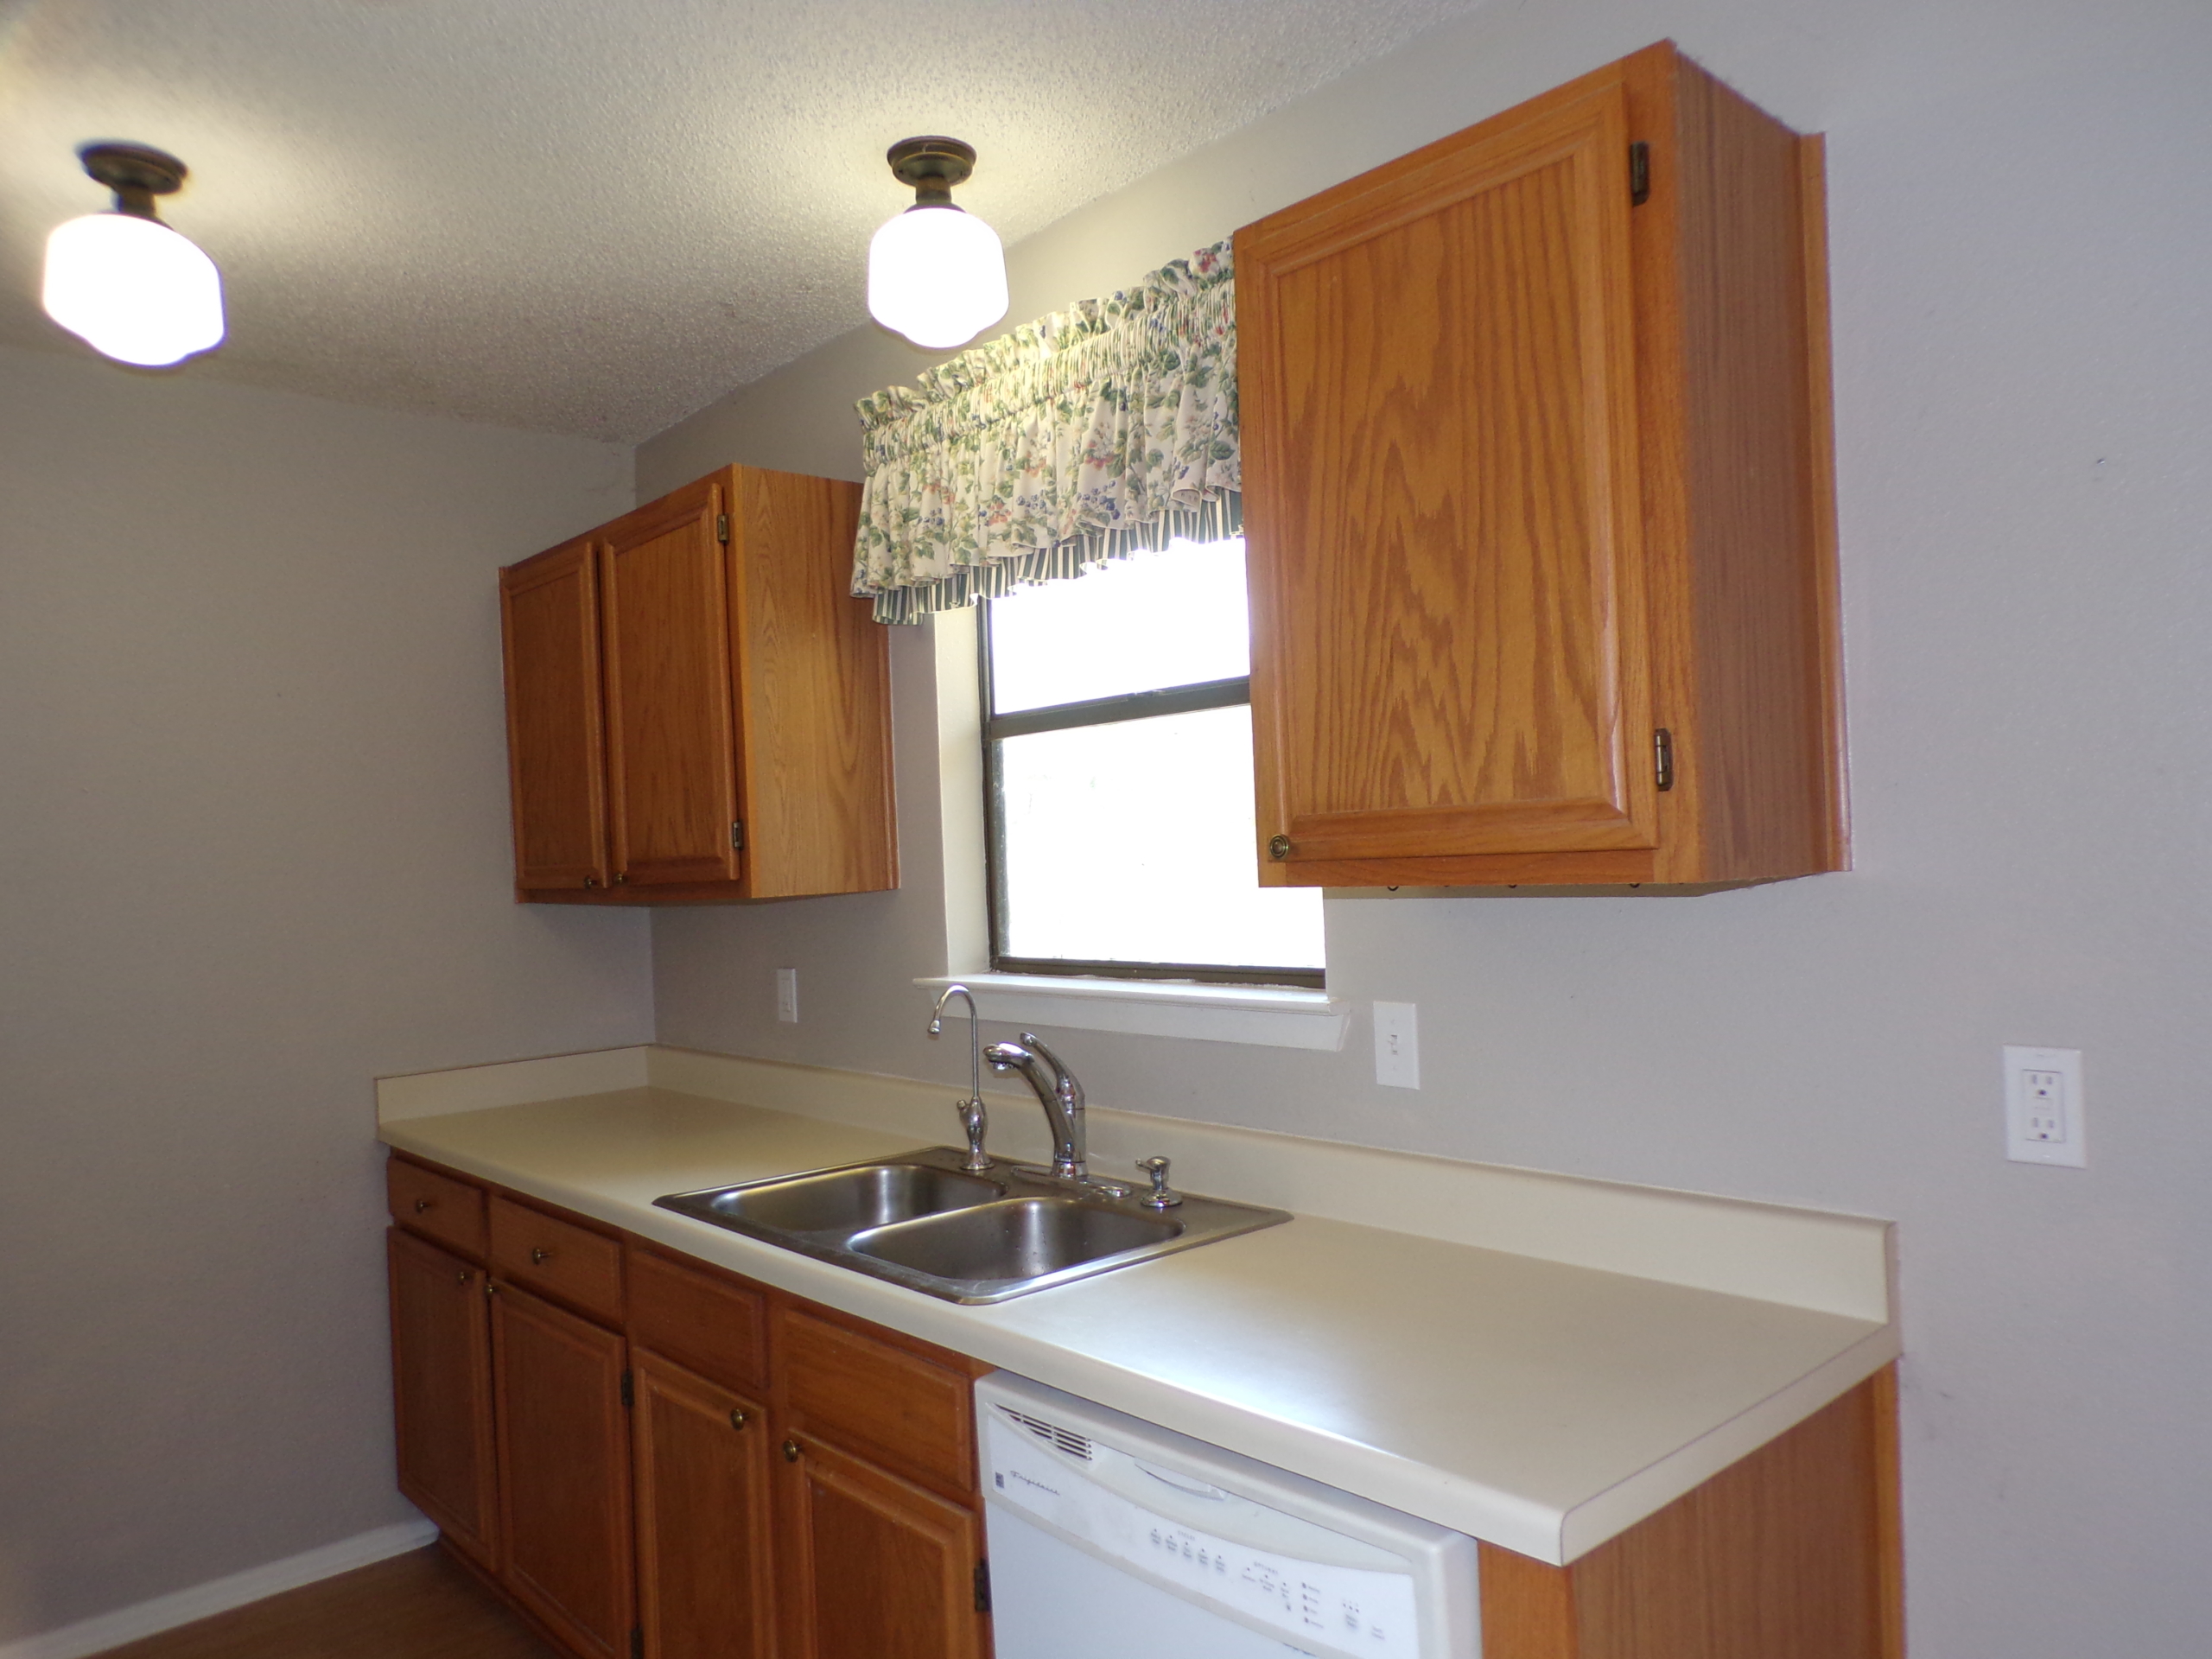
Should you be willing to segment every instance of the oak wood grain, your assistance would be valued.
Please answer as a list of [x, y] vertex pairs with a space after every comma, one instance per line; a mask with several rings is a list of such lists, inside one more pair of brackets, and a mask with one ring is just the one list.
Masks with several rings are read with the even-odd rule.
[[975, 1570], [981, 1558], [982, 1523], [975, 1511], [802, 1433], [791, 1441], [799, 1456], [777, 1465], [782, 1473], [785, 1627], [790, 1659], [985, 1659], [989, 1650], [986, 1621], [974, 1608]]
[[632, 1348], [636, 1399], [632, 1416], [638, 1540], [638, 1593], [646, 1659], [767, 1659], [773, 1651], [775, 1600], [771, 1549], [771, 1449], [775, 1442], [767, 1413], [756, 1399], [723, 1389], [644, 1350]]
[[726, 474], [715, 474], [626, 514], [601, 530], [601, 607], [613, 880], [627, 887], [738, 878], [740, 863], [729, 828], [738, 816], [726, 570], [716, 525], [726, 507]]
[[619, 1238], [584, 1224], [578, 1219], [502, 1195], [491, 1198], [489, 1217], [490, 1262], [500, 1279], [567, 1304], [588, 1316], [616, 1325], [623, 1319], [622, 1247]]
[[1885, 1370], [1659, 1512], [1564, 1568], [1545, 1566], [1486, 1544], [1480, 1549], [1484, 1659], [1902, 1659], [1890, 1636], [1885, 1545], [1896, 1492], [1879, 1472], [1895, 1419], [1891, 1373]]
[[889, 721], [887, 633], [849, 588], [861, 492], [849, 481], [735, 467], [727, 486], [733, 511], [728, 580], [741, 766], [741, 814], [748, 826], [744, 893], [754, 898], [878, 890], [898, 885]]
[[500, 588], [513, 841], [518, 888], [605, 888], [609, 879], [596, 544], [583, 537], [501, 571]]
[[628, 1423], [620, 1393], [626, 1348], [620, 1337], [504, 1284], [492, 1299], [504, 1586], [569, 1647], [589, 1659], [616, 1659], [627, 1655], [634, 1609]]
[[[1260, 877], [1264, 885], [1656, 884], [1707, 889], [1840, 868], [1846, 861], [1819, 150], [1661, 43], [1237, 232]], [[1626, 185], [1629, 142], [1649, 147], [1649, 197], [1632, 207]], [[1661, 727], [1674, 739], [1674, 785], [1658, 790], [1649, 747]], [[1290, 838], [1287, 861], [1265, 855], [1276, 833]]]
[[1627, 113], [1618, 77], [1473, 129], [1239, 232], [1237, 252], [1244, 430], [1260, 487], [1247, 479], [1247, 533], [1255, 566], [1255, 652], [1270, 658], [1254, 690], [1278, 705], [1255, 728], [1274, 797], [1261, 834], [1288, 833], [1293, 860], [1649, 847], [1656, 833], [1648, 769], [1630, 763], [1630, 734], [1649, 728], [1642, 604], [1632, 315], [1628, 289]]
[[626, 1251], [628, 1318], [631, 1338], [721, 1386], [756, 1393], [767, 1388], [767, 1298], [764, 1293], [632, 1241]]
[[938, 1363], [902, 1344], [824, 1318], [798, 1305], [780, 1308], [775, 1328], [779, 1394], [792, 1431], [824, 1437], [896, 1472], [955, 1496], [973, 1492], [976, 1478], [969, 1379], [965, 1370]]
[[390, 1309], [393, 1358], [395, 1442], [399, 1491], [435, 1522], [450, 1543], [492, 1569], [499, 1566], [496, 1450], [493, 1409], [493, 1358], [485, 1274], [479, 1267], [395, 1227], [387, 1232]]
[[474, 1259], [482, 1261], [487, 1247], [486, 1199], [483, 1187], [465, 1179], [397, 1155], [386, 1160], [388, 1209], [394, 1220]]

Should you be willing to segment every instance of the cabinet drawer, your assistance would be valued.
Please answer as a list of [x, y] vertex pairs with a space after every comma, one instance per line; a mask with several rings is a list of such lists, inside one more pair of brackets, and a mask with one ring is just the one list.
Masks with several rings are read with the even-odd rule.
[[497, 1273], [505, 1279], [607, 1320], [620, 1321], [622, 1309], [621, 1249], [617, 1240], [505, 1198], [494, 1198], [490, 1206], [490, 1259]]
[[395, 1158], [387, 1161], [388, 1206], [393, 1219], [480, 1260], [486, 1255], [486, 1192], [470, 1182]]
[[787, 1403], [799, 1427], [819, 1433], [889, 1467], [943, 1488], [968, 1492], [976, 1486], [969, 1378], [962, 1372], [901, 1348], [798, 1310], [785, 1310], [779, 1324], [779, 1356]]
[[628, 1253], [628, 1305], [632, 1339], [725, 1387], [759, 1393], [766, 1387], [766, 1299], [761, 1294], [649, 1251], [633, 1249]]

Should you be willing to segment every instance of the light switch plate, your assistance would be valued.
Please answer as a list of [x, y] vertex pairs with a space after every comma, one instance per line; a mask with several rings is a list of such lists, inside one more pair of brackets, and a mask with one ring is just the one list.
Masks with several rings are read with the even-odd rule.
[[1376, 1079], [1378, 1084], [1418, 1090], [1420, 1085], [1416, 1005], [1406, 1002], [1376, 1001], [1372, 1005], [1375, 1042]]
[[798, 975], [795, 968], [779, 968], [776, 971], [777, 1018], [779, 1022], [797, 1023], [798, 1020]]
[[2006, 1118], [2006, 1156], [2015, 1161], [2072, 1167], [2087, 1167], [2081, 1051], [2007, 1046], [2003, 1050]]

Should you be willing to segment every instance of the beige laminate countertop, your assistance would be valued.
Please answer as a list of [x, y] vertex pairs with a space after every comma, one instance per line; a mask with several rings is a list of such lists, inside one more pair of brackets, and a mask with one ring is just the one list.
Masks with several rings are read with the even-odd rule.
[[[767, 1283], [1548, 1561], [1564, 1562], [1616, 1535], [1869, 1376], [1897, 1354], [1894, 1324], [1306, 1214], [1285, 1224], [989, 1306], [959, 1306], [652, 1207], [657, 1196], [869, 1158], [930, 1143], [910, 1135], [650, 1086], [384, 1122], [379, 1134], [390, 1146], [563, 1206]], [[1246, 1192], [1179, 1172], [1179, 1184], [1243, 1198]]]

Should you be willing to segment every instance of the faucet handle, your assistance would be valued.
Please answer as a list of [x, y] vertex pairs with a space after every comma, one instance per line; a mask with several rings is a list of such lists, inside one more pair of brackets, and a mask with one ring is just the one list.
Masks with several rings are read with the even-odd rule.
[[988, 1171], [992, 1161], [984, 1147], [987, 1127], [986, 1107], [980, 1096], [972, 1096], [954, 1103], [968, 1141], [968, 1154], [963, 1167], [972, 1173]]
[[1171, 1159], [1163, 1155], [1136, 1160], [1135, 1167], [1149, 1174], [1152, 1181], [1152, 1192], [1138, 1201], [1145, 1207], [1162, 1210], [1179, 1205], [1183, 1201], [1182, 1196], [1167, 1185]]

